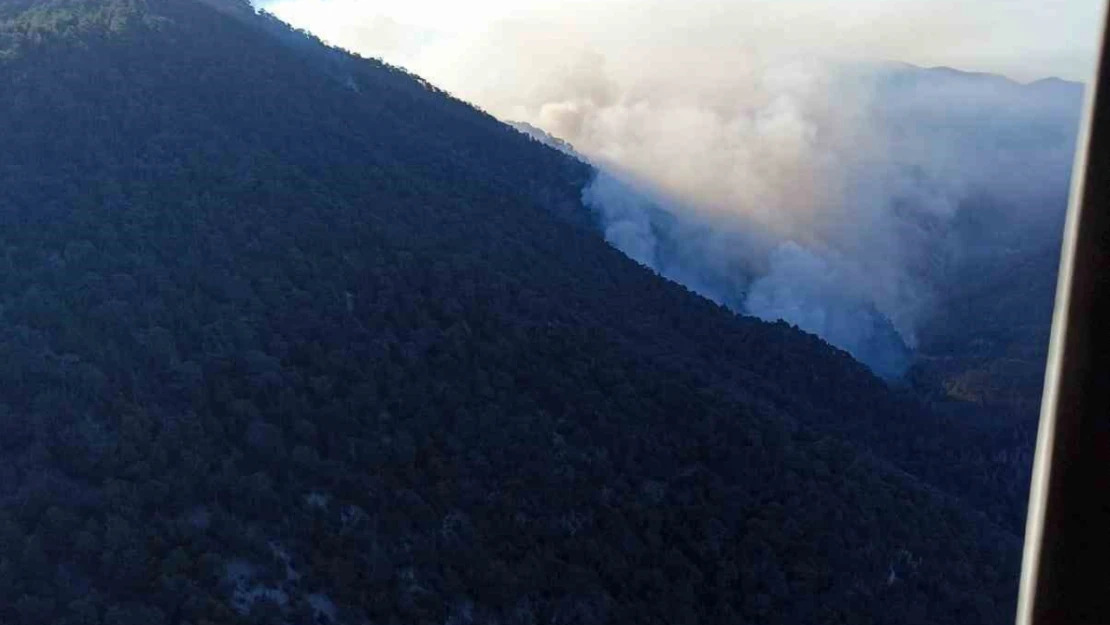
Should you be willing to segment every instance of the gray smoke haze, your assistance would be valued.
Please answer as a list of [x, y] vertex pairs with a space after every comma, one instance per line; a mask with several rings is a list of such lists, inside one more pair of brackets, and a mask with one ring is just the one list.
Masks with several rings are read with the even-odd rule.
[[[969, 59], [1016, 67], [1063, 66], [1065, 52], [1028, 40], [1029, 56], [1020, 64], [1009, 52], [1026, 32], [1002, 18], [1017, 15], [1010, 4], [994, 3], [994, 12], [967, 10], [967, 3], [857, 0], [845, 3], [702, 0], [680, 2], [647, 1], [544, 4], [472, 33], [427, 39], [427, 47], [405, 51], [406, 65], [436, 84], [506, 120], [526, 122], [570, 143], [600, 170], [582, 198], [599, 216], [605, 239], [640, 263], [738, 312], [787, 321], [825, 338], [885, 375], [896, 376], [904, 368], [950, 263], [985, 249], [1002, 254], [1014, 241], [1002, 232], [1024, 222], [1052, 226], [1063, 205], [1081, 97], [1078, 85], [1053, 80], [1024, 86], [999, 77], [920, 68], [875, 59]], [[1044, 23], [1085, 16], [1051, 1], [1019, 4]], [[966, 236], [972, 213], [991, 214], [998, 227]], [[349, 28], [336, 28], [341, 42], [357, 49], [358, 37], [345, 38]], [[1077, 58], [1072, 75], [1084, 75], [1083, 58]]]
[[932, 311], [938, 282], [952, 259], [969, 252], [957, 246], [961, 211], [985, 210], [983, 204], [1004, 204], [1003, 222], [1043, 221], [1062, 208], [1059, 193], [1066, 189], [1082, 91], [1073, 84], [1052, 81], [1025, 86], [1000, 77], [888, 63], [863, 63], [809, 49], [805, 58], [774, 44], [772, 35], [733, 23], [746, 48], [721, 39], [719, 22], [662, 28], [655, 14], [641, 22], [629, 15], [624, 29], [638, 38], [592, 49], [589, 36], [544, 44], [551, 24], [505, 23], [495, 40], [504, 65], [485, 59], [493, 85], [476, 101], [496, 104], [494, 111], [532, 124], [570, 143], [602, 170], [582, 199], [601, 216], [606, 239], [637, 261], [719, 303], [768, 320], [783, 319], [848, 351], [883, 375], [896, 376], [907, 366], [919, 327]]
[[[596, 59], [571, 66], [525, 114], [537, 125], [565, 139], [599, 166], [601, 172], [583, 194], [584, 202], [600, 214], [605, 239], [637, 261], [725, 306], [769, 320], [781, 319], [827, 339], [886, 376], [898, 376], [909, 362], [918, 328], [932, 310], [935, 292], [948, 266], [980, 248], [1015, 243], [1001, 234], [1016, 224], [1053, 226], [1063, 207], [1081, 98], [1080, 86], [1055, 80], [1023, 86], [1000, 77], [894, 64], [769, 66], [723, 97], [690, 96], [689, 91], [623, 89]], [[993, 210], [997, 229], [969, 242], [963, 235], [963, 214]]]

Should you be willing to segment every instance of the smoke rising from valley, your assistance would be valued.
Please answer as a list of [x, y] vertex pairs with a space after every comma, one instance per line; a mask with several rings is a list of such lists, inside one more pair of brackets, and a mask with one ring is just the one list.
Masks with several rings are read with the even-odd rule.
[[[1059, 192], [1066, 188], [1080, 97], [1078, 85], [1053, 81], [1026, 86], [998, 77], [888, 63], [863, 63], [820, 53], [804, 58], [773, 43], [765, 33], [745, 39], [753, 45], [739, 48], [711, 38], [720, 31], [686, 24], [683, 38], [653, 20], [635, 29], [644, 38], [615, 55], [584, 46], [577, 51], [553, 41], [550, 59], [536, 32], [518, 23], [496, 38], [499, 52], [488, 56], [470, 48], [498, 83], [476, 98], [502, 117], [524, 121], [568, 142], [603, 171], [584, 193], [585, 203], [600, 214], [605, 238], [635, 260], [739, 312], [790, 322], [848, 351], [884, 375], [899, 375], [916, 345], [918, 328], [933, 308], [940, 273], [967, 250], [960, 249], [961, 211], [985, 211], [984, 203], [1005, 205], [1004, 221], [1047, 219], [1062, 206]], [[468, 63], [460, 53], [451, 62]]]
[[[660, 108], [638, 122], [638, 112], [617, 104], [589, 111], [570, 126], [545, 118], [545, 103], [537, 118], [607, 168], [625, 173], [640, 182], [620, 182], [603, 173], [584, 196], [586, 203], [602, 213], [607, 238], [638, 261], [732, 308], [770, 320], [782, 319], [821, 336], [886, 375], [897, 375], [908, 362], [907, 352], [916, 346], [918, 328], [932, 311], [938, 285], [952, 264], [992, 242], [1004, 246], [1018, 243], [1001, 235], [1015, 224], [1045, 224], [1049, 233], [1064, 204], [1080, 89], [1053, 83], [1024, 87], [1000, 79], [893, 66], [850, 70], [828, 66], [808, 74], [792, 74], [799, 83], [769, 85], [777, 68], [758, 86], [769, 90], [760, 107], [723, 113], [691, 103], [675, 107], [651, 102], [637, 106]], [[995, 230], [969, 241], [965, 221], [997, 220]]]
[[[935, 305], [937, 288], [951, 264], [983, 248], [1005, 253], [1012, 224], [1051, 224], [1063, 206], [1081, 97], [1079, 85], [1052, 80], [1023, 85], [998, 77], [875, 61], [879, 58], [932, 58], [912, 32], [930, 33], [930, 50], [965, 49], [984, 32], [973, 19], [958, 20], [908, 2], [895, 14], [872, 2], [853, 3], [854, 10], [831, 11], [825, 3], [720, 2], [700, 0], [693, 5], [650, 0], [646, 2], [549, 5], [503, 19], [478, 32], [435, 38], [415, 52], [406, 47], [406, 64], [426, 78], [506, 120], [528, 123], [568, 143], [601, 170], [582, 198], [598, 214], [606, 240], [640, 263], [738, 312], [791, 322], [850, 352], [882, 375], [896, 376], [906, 367], [920, 327]], [[968, 238], [969, 224], [980, 224], [989, 213], [1000, 225]]]

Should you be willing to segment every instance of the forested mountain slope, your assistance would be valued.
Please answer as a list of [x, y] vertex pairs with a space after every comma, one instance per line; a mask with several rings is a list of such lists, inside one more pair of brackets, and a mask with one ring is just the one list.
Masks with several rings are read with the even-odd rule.
[[744, 319], [651, 274], [587, 230], [578, 195], [590, 169], [398, 71], [335, 51], [229, 0], [0, 0], [0, 533], [0, 622], [23, 623], [564, 623], [999, 623], [1010, 619], [1019, 556], [1016, 532], [992, 523], [1008, 500], [992, 491], [991, 466], [972, 436], [900, 399], [847, 355], [787, 326]]

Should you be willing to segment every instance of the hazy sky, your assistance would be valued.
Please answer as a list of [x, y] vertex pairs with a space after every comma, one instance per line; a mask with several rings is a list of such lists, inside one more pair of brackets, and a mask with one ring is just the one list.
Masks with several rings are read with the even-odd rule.
[[708, 45], [721, 47], [720, 63], [729, 63], [729, 46], [762, 45], [759, 35], [771, 37], [776, 47], [873, 60], [897, 60], [923, 65], [947, 65], [965, 69], [1002, 73], [1023, 81], [1051, 75], [1084, 81], [1090, 70], [1103, 0], [670, 0], [666, 2], [634, 0], [317, 0], [255, 0], [263, 6], [296, 26], [308, 29], [330, 43], [427, 73], [439, 65], [432, 50], [451, 40], [456, 47], [495, 43], [508, 24], [527, 22], [533, 34], [541, 24], [549, 27], [546, 38], [566, 37], [569, 46], [581, 45], [582, 33], [590, 33], [592, 47], [605, 49], [635, 35], [634, 29], [646, 34], [663, 29], [705, 39]]

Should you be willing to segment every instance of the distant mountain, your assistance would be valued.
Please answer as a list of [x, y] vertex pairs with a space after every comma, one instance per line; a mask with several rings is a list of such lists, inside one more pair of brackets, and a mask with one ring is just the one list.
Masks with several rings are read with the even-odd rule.
[[[942, 70], [943, 74], [969, 84], [987, 83], [999, 86], [1000, 97], [966, 103], [961, 117], [946, 124], [961, 124], [956, 132], [966, 136], [969, 148], [958, 145], [956, 149], [976, 153], [970, 144], [983, 141], [986, 136], [1018, 154], [1026, 154], [1027, 163], [1013, 163], [1021, 178], [1003, 178], [968, 192], [942, 243], [928, 277], [939, 293], [938, 306], [922, 328], [916, 374], [929, 379], [931, 392], [973, 404], [999, 416], [999, 427], [1020, 429], [1019, 440], [1025, 456], [1031, 457], [1054, 301], [1060, 243], [1067, 201], [1071, 166], [1084, 89], [1083, 85], [1050, 77], [1024, 85], [996, 77]], [[926, 70], [918, 80], [927, 81], [940, 70]], [[974, 123], [975, 133], [964, 130]]]
[[400, 70], [343, 53], [232, 0], [0, 0], [0, 294], [0, 623], [312, 623], [1004, 623], [1012, 614], [1021, 544], [1010, 515], [1016, 500], [985, 432], [898, 395], [844, 353], [792, 327], [740, 317], [631, 262], [598, 237], [580, 194], [595, 172]]
[[539, 128], [529, 123], [516, 121], [508, 121], [508, 125], [542, 143], [558, 150], [579, 160], [588, 160], [584, 156], [577, 152], [571, 144], [559, 138], [554, 136]]

